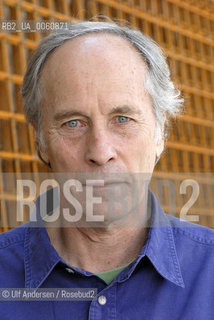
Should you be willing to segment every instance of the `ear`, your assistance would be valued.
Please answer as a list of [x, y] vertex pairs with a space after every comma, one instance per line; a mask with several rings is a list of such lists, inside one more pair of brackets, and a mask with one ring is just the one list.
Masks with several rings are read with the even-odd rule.
[[165, 115], [163, 115], [163, 119], [162, 123], [161, 128], [159, 128], [160, 131], [158, 139], [156, 143], [156, 158], [158, 158], [159, 159], [164, 149], [165, 141], [165, 123], [166, 119]]
[[38, 129], [35, 129], [34, 127], [35, 140], [37, 152], [38, 156], [43, 163], [50, 167], [50, 163], [48, 154], [47, 150], [47, 146], [46, 148], [45, 143], [40, 133], [39, 135]]
[[156, 145], [156, 157], [159, 158], [160, 158], [161, 155], [164, 149], [164, 139], [163, 137], [159, 139]]

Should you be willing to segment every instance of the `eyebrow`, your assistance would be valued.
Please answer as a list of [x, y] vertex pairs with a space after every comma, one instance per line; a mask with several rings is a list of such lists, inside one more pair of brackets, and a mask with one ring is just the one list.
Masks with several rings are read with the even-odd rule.
[[85, 113], [81, 111], [76, 109], [77, 110], [68, 110], [57, 112], [54, 117], [55, 120], [58, 121], [63, 120], [63, 119], [75, 116], [77, 116], [81, 115], [88, 118], [88, 115]]
[[138, 114], [138, 115], [142, 114], [141, 109], [138, 107], [126, 105], [122, 105], [124, 106], [114, 107], [110, 113], [111, 114], [125, 114], [129, 115]]
[[[139, 115], [142, 114], [141, 109], [134, 106], [124, 105], [116, 107], [115, 107], [110, 111], [110, 115], [117, 114], [124, 114], [131, 115], [135, 114]], [[63, 120], [63, 119], [75, 116], [79, 116], [80, 115], [89, 118], [89, 116], [84, 112], [77, 109], [73, 109], [75, 110], [68, 110], [57, 112], [54, 117], [55, 120], [58, 121]]]

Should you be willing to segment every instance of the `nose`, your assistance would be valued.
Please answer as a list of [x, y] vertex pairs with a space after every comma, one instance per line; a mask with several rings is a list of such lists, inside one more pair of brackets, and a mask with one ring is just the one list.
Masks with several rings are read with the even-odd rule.
[[112, 162], [117, 159], [117, 154], [115, 149], [114, 146], [114, 141], [112, 136], [111, 138], [111, 133], [106, 130], [96, 130], [98, 131], [93, 130], [87, 140], [87, 145], [85, 151], [85, 159], [88, 164], [91, 165], [103, 166], [110, 162]]

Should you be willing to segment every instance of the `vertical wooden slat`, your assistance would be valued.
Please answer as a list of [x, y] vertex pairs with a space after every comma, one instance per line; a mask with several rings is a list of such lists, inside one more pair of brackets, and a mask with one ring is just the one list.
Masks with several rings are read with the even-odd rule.
[[[0, 2], [0, 19], [13, 19], [22, 20], [23, 16], [28, 20], [70, 20], [74, 18], [80, 20], [89, 19], [100, 14], [104, 14], [113, 19], [126, 20], [133, 26], [140, 29], [145, 33], [151, 36], [166, 50], [176, 83], [183, 88], [183, 94], [186, 98], [186, 113], [191, 119], [187, 121], [183, 121], [177, 125], [168, 139], [173, 143], [157, 165], [157, 170], [172, 172], [214, 172], [214, 158], [212, 152], [214, 148], [214, 128], [207, 123], [194, 123], [194, 119], [206, 119], [214, 122], [214, 68], [213, 64], [214, 58], [214, 3], [208, 0], [177, 1], [165, 0], [128, 0], [124, 1], [118, 0], [47, 0], [15, 1], [5, 0]], [[12, 39], [9, 34], [0, 35], [0, 111], [9, 112], [12, 116], [0, 116], [0, 150], [1, 170], [14, 172], [16, 177], [20, 177], [23, 170], [28, 172], [32, 170], [35, 181], [39, 184], [39, 171], [47, 171], [46, 167], [36, 158], [27, 162], [22, 157], [27, 154], [36, 156], [33, 130], [15, 116], [22, 113], [22, 103], [18, 95], [20, 84], [13, 76], [22, 77], [26, 69], [27, 56], [45, 34], [38, 32], [34, 33], [14, 33]], [[1, 209], [6, 217], [9, 206], [7, 200], [1, 200]], [[204, 223], [214, 227], [214, 217], [202, 217]], [[12, 156], [6, 159], [2, 152], [9, 152], [9, 154], [20, 154], [19, 159]], [[210, 189], [204, 186], [205, 194], [211, 197]], [[206, 148], [206, 153], [198, 151], [197, 147]], [[168, 201], [165, 193], [164, 201]], [[9, 222], [5, 218], [4, 225]]]

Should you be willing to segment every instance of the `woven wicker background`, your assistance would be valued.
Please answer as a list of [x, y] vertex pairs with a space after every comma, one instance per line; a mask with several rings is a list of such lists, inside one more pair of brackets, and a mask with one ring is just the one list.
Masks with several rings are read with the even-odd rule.
[[[131, 25], [149, 35], [161, 45], [167, 55], [173, 78], [185, 98], [186, 113], [178, 118], [172, 125], [166, 151], [156, 167], [155, 177], [172, 179], [179, 191], [181, 182], [187, 178], [187, 173], [203, 173], [196, 179], [199, 179], [201, 200], [192, 212], [200, 215], [199, 223], [207, 226], [214, 227], [214, 121], [214, 2], [210, 0], [68, 0], [32, 0], [26, 1], [0, 0], [0, 19], [7, 20], [52, 20], [69, 21], [86, 20], [100, 14], [107, 16], [113, 19], [122, 19], [128, 21]], [[36, 153], [32, 128], [27, 125], [22, 110], [22, 103], [19, 92], [27, 62], [38, 42], [46, 33], [6, 32], [1, 31], [0, 36], [0, 202], [0, 231], [7, 230], [9, 225], [9, 212], [15, 211], [16, 196], [12, 193], [13, 183], [4, 178], [4, 172], [11, 172], [15, 178], [22, 178], [22, 172], [31, 172], [34, 179], [38, 179], [38, 172], [43, 172], [48, 170], [39, 160]], [[190, 198], [191, 192], [178, 201], [175, 211], [178, 217], [184, 204]], [[166, 194], [164, 208], [168, 212], [169, 206]], [[154, 182], [152, 185], [155, 191], [156, 186]]]

